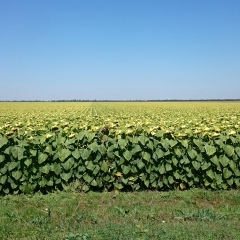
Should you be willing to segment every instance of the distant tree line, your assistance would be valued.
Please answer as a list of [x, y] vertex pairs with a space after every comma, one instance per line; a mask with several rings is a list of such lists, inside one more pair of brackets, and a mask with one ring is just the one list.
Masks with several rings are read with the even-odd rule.
[[91, 100], [87, 100], [74, 99], [70, 100], [0, 100], [0, 102], [205, 102], [212, 101], [216, 102], [229, 101], [240, 101], [240, 99], [184, 99], [186, 100], [180, 99], [166, 99], [160, 100], [162, 99], [156, 100], [95, 100], [97, 99]]

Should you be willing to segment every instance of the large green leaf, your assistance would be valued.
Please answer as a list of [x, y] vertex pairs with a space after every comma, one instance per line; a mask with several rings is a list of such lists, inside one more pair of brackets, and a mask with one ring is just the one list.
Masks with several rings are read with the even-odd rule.
[[125, 149], [127, 145], [128, 141], [125, 139], [118, 139], [118, 145], [119, 145], [121, 149]]
[[202, 140], [200, 139], [194, 139], [193, 142], [200, 150], [202, 146]]
[[171, 140], [173, 139], [169, 140], [169, 145], [172, 147], [174, 147], [179, 143], [175, 140]]
[[159, 173], [163, 175], [164, 174], [166, 173], [166, 170], [164, 165], [160, 165], [159, 169]]
[[153, 183], [158, 177], [159, 176], [155, 173], [151, 173], [150, 176], [149, 181], [150, 179], [150, 183]]
[[102, 178], [98, 177], [97, 176], [96, 182], [97, 180], [97, 185], [100, 189], [101, 188], [103, 187], [103, 183]]
[[6, 155], [11, 155], [11, 152], [12, 146], [10, 146], [8, 147], [4, 150], [4, 152]]
[[12, 178], [8, 178], [8, 182], [10, 183], [12, 189], [16, 189], [18, 186], [18, 185]]
[[96, 165], [94, 171], [93, 170], [93, 175], [95, 175], [95, 176], [99, 173], [100, 169], [100, 166], [98, 165]]
[[51, 170], [55, 172], [56, 175], [60, 175], [60, 174], [62, 171], [60, 163], [54, 163], [51, 168]]
[[139, 176], [139, 178], [143, 181], [145, 181], [147, 178], [147, 174], [145, 173], [141, 173]]
[[103, 161], [101, 165], [101, 170], [104, 172], [108, 172], [109, 167], [108, 166], [107, 162], [105, 161]]
[[183, 156], [182, 155], [182, 153], [180, 149], [179, 148], [175, 148], [174, 151], [175, 154], [179, 157]]
[[169, 188], [169, 183], [167, 178], [163, 178], [163, 182], [165, 186]]
[[195, 170], [199, 170], [201, 166], [201, 163], [197, 161], [192, 161], [192, 164]]
[[158, 147], [155, 151], [156, 154], [159, 159], [163, 157], [164, 157], [164, 152], [159, 148]]
[[170, 185], [171, 183], [171, 185], [175, 182], [172, 176], [168, 176], [168, 181]]
[[39, 139], [41, 144], [43, 144], [46, 140], [46, 136], [41, 136]]
[[63, 183], [62, 182], [61, 176], [60, 178], [59, 176], [56, 178], [54, 178], [55, 184], [56, 185]]
[[37, 156], [37, 150], [31, 149], [29, 151], [32, 157], [33, 155], [33, 157]]
[[153, 141], [149, 141], [146, 145], [147, 147], [153, 151], [154, 147], [154, 146], [152, 142]]
[[224, 152], [230, 157], [234, 154], [234, 147], [230, 145], [224, 145], [223, 148]]
[[88, 192], [90, 188], [89, 187], [88, 185], [85, 185], [82, 187], [82, 191], [87, 192]]
[[96, 180], [94, 178], [90, 184], [92, 186], [96, 186], [94, 187], [98, 186], [98, 184]]
[[230, 187], [232, 187], [234, 180], [233, 178], [229, 178], [228, 180], [227, 178], [227, 182]]
[[234, 161], [230, 161], [229, 165], [230, 167], [233, 171], [234, 173], [236, 169], [236, 163]]
[[102, 156], [103, 155], [106, 154], [106, 147], [102, 144], [98, 146], [98, 150]]
[[209, 187], [210, 184], [211, 186], [211, 184], [206, 177], [204, 180], [204, 183], [205, 187]]
[[230, 178], [233, 174], [231, 171], [226, 168], [224, 168], [223, 171], [223, 177], [226, 179]]
[[24, 163], [28, 168], [32, 163], [32, 160], [33, 159], [29, 158], [25, 160]]
[[0, 163], [4, 162], [5, 160], [5, 156], [4, 155], [0, 155]]
[[113, 183], [115, 188], [119, 190], [123, 189], [123, 187], [122, 183], [115, 182]]
[[74, 163], [74, 159], [72, 158], [73, 157], [69, 158], [66, 162], [62, 163], [63, 168], [67, 171], [71, 169], [73, 167]]
[[210, 157], [211, 162], [218, 166], [219, 164], [219, 160], [217, 156], [215, 154], [211, 159]]
[[177, 166], [178, 165], [178, 161], [173, 155], [172, 160], [172, 162], [174, 166]]
[[13, 169], [18, 168], [19, 164], [19, 162], [10, 162], [8, 166], [8, 170], [11, 172]]
[[66, 160], [71, 154], [71, 151], [68, 149], [61, 149], [58, 154], [59, 154], [59, 158], [61, 162], [62, 160], [62, 162]]
[[240, 179], [238, 178], [236, 179], [235, 177], [234, 181], [237, 187], [239, 188], [240, 186]]
[[225, 167], [229, 164], [230, 160], [224, 155], [220, 157], [219, 160], [219, 161], [223, 167]]
[[92, 152], [94, 152], [95, 153], [98, 149], [99, 145], [95, 142], [93, 142], [93, 143], [88, 145], [88, 148], [92, 150]]
[[210, 156], [211, 156], [216, 152], [216, 148], [213, 146], [206, 144], [204, 147], [207, 155]]
[[8, 143], [8, 139], [4, 136], [1, 136], [0, 134], [0, 148], [1, 148]]
[[122, 172], [126, 175], [131, 171], [131, 167], [122, 165], [121, 168], [122, 168]]
[[52, 179], [50, 179], [49, 181], [48, 179], [47, 186], [54, 186], [54, 183]]
[[118, 161], [114, 163], [117, 163], [118, 166], [119, 164], [119, 166], [125, 163], [126, 161], [124, 157], [118, 157], [120, 158], [116, 160]]
[[146, 144], [149, 140], [147, 137], [144, 136], [140, 136], [139, 135], [138, 140], [144, 147]]
[[201, 168], [203, 169], [201, 170], [205, 170], [208, 169], [211, 165], [211, 163], [209, 162], [204, 162]]
[[84, 173], [86, 171], [86, 167], [84, 165], [80, 165], [78, 168], [78, 172], [80, 173]]
[[88, 141], [89, 142], [90, 142], [94, 139], [95, 135], [95, 133], [87, 132], [86, 132], [85, 136], [87, 137]]
[[141, 159], [137, 159], [137, 167], [140, 169], [142, 169], [145, 165]]
[[51, 155], [53, 153], [52, 146], [51, 145], [47, 145], [44, 151], [45, 152]]
[[188, 148], [188, 140], [182, 140], [181, 143], [185, 148]]
[[193, 149], [189, 149], [188, 152], [189, 157], [192, 159], [194, 159], [197, 155], [197, 151]]
[[82, 140], [85, 136], [85, 132], [83, 131], [81, 132], [80, 132], [76, 134], [75, 135], [76, 139], [78, 140]]
[[72, 153], [73, 157], [78, 160], [79, 159], [81, 154], [79, 150], [77, 149], [75, 149]]
[[38, 163], [41, 164], [47, 160], [48, 156], [47, 154], [43, 153], [39, 153], [38, 158]]
[[41, 167], [40, 166], [40, 171], [43, 173], [48, 174], [50, 172], [51, 168], [52, 167], [48, 164], [45, 165]]
[[169, 146], [169, 140], [167, 139], [161, 139], [161, 143], [160, 141], [161, 144], [165, 150], [168, 150]]
[[142, 158], [147, 161], [149, 162], [151, 158], [151, 155], [147, 152], [143, 151], [145, 152], [142, 152]]
[[240, 172], [239, 168], [236, 168], [234, 172], [234, 173], [236, 177], [240, 177]]
[[121, 182], [124, 182], [122, 183], [127, 184], [129, 180], [128, 181], [128, 176], [127, 178], [121, 177]]
[[15, 146], [14, 145], [11, 149], [12, 156], [16, 159], [20, 160], [24, 158], [24, 149], [25, 151], [24, 147]]
[[135, 191], [139, 190], [140, 188], [140, 187], [139, 183], [135, 183], [131, 185], [132, 189]]
[[90, 184], [94, 178], [94, 177], [89, 175], [89, 173], [88, 175], [87, 173], [83, 175], [83, 179], [88, 183]]
[[181, 164], [188, 165], [190, 162], [189, 158], [187, 156], [183, 156], [183, 157], [180, 161]]
[[162, 138], [164, 134], [165, 133], [161, 130], [158, 130], [155, 135], [156, 136], [159, 138]]
[[207, 170], [206, 173], [209, 178], [214, 179], [215, 177], [213, 170], [211, 168]]
[[173, 175], [175, 178], [175, 179], [179, 180], [177, 179], [180, 179], [181, 175], [180, 177], [179, 171], [175, 171], [174, 170]]
[[203, 157], [201, 153], [197, 155], [196, 159], [197, 161], [202, 162], [203, 161]]
[[10, 191], [8, 187], [4, 187], [6, 188], [3, 188], [3, 192], [6, 194], [9, 194], [9, 190]]
[[43, 177], [39, 182], [39, 184], [41, 187], [45, 187], [47, 185], [48, 181], [47, 179]]
[[142, 147], [141, 149], [140, 145], [136, 144], [138, 145], [135, 145], [131, 152], [132, 152], [133, 155], [137, 153], [142, 151]]
[[82, 153], [82, 159], [86, 160], [90, 157], [91, 153], [91, 150], [85, 149], [84, 149]]
[[12, 177], [16, 180], [19, 180], [21, 178], [22, 174], [22, 172], [18, 170], [17, 171], [13, 171], [12, 173]]
[[224, 183], [221, 184], [222, 189], [227, 190], [228, 189], [228, 185]]
[[65, 183], [67, 182], [61, 181], [61, 184], [64, 191], [68, 191], [70, 189], [70, 185], [68, 184]]
[[0, 176], [0, 184], [4, 185], [7, 181], [7, 177], [8, 179], [7, 175], [4, 175]]
[[165, 168], [167, 172], [172, 170], [172, 166], [168, 163], [166, 163]]
[[222, 176], [222, 174], [218, 173], [215, 172], [215, 179], [218, 185], [221, 185], [223, 181]]
[[85, 164], [87, 169], [93, 172], [96, 166], [94, 165], [92, 161], [86, 161]]
[[130, 159], [131, 161], [132, 156], [131, 152], [127, 150], [127, 151], [124, 152], [123, 155], [125, 159], [129, 161]]
[[235, 150], [238, 156], [239, 158], [240, 156], [240, 147], [236, 147]]
[[108, 174], [104, 174], [103, 176], [103, 180], [106, 182], [110, 182], [111, 180], [111, 176]]
[[147, 179], [144, 181], [144, 185], [147, 187], [149, 187], [150, 182], [149, 179]]
[[5, 149], [5, 153], [8, 155], [12, 155], [13, 157], [13, 158], [17, 159], [18, 155], [17, 149], [20, 147], [17, 146], [11, 146]]
[[69, 138], [71, 139], [67, 139], [64, 144], [66, 146], [70, 145], [75, 143], [75, 138]]
[[66, 182], [68, 182], [68, 181], [72, 176], [72, 172], [71, 171], [67, 173], [64, 173], [64, 172], [60, 174], [61, 178]]
[[135, 165], [132, 165], [131, 168], [131, 172], [135, 174], [136, 173], [137, 175], [138, 171], [138, 170]]
[[18, 160], [21, 160], [26, 157], [24, 156], [25, 148], [24, 147], [19, 147], [18, 150], [17, 154], [18, 152]]

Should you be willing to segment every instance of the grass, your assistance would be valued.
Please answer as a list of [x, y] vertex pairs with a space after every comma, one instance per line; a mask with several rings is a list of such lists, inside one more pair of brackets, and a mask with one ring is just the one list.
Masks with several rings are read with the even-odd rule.
[[120, 192], [101, 193], [90, 193], [62, 192], [45, 195], [36, 194], [34, 195], [24, 195], [0, 197], [0, 239], [64, 239], [71, 240], [76, 239], [83, 240], [94, 239], [98, 240], [151, 239], [176, 239], [180, 240], [195, 239], [207, 239], [211, 240], [216, 239], [240, 239], [239, 227], [240, 215], [240, 191], [210, 191], [195, 189], [187, 191], [151, 192], [119, 193]]

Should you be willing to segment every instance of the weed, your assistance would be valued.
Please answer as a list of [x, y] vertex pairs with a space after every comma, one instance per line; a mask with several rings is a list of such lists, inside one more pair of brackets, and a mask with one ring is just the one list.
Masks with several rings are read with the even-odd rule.
[[75, 233], [70, 233], [66, 236], [65, 240], [86, 240], [90, 239], [90, 236], [86, 233], [82, 234], [84, 233], [80, 233], [74, 234]]
[[45, 216], [40, 215], [36, 215], [38, 216], [35, 216], [33, 220], [32, 219], [31, 223], [39, 227], [43, 226], [41, 225], [45, 225], [49, 222], [49, 218]]
[[201, 209], [197, 211], [189, 214], [189, 213], [178, 210], [178, 212], [180, 212], [182, 216], [180, 217], [176, 217], [176, 218], [185, 220], [189, 220], [206, 221], [213, 221], [220, 220], [226, 218], [226, 215], [222, 215], [217, 213], [215, 213], [209, 209]]

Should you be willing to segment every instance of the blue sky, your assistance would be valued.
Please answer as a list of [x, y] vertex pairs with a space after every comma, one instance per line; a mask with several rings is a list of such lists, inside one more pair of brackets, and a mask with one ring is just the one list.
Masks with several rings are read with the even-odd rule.
[[240, 98], [240, 0], [234, 0], [144, 0], [40, 0], [16, 0], [8, 1], [0, 0], [0, 100], [31, 100], [86, 99], [130, 100], [143, 99], [213, 99]]

